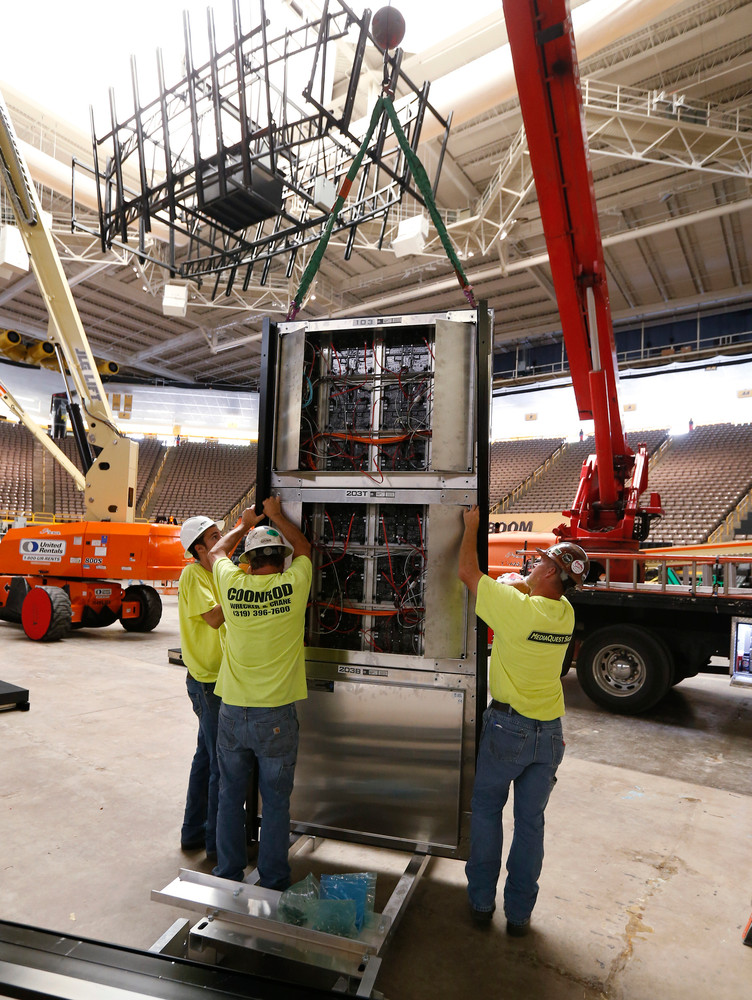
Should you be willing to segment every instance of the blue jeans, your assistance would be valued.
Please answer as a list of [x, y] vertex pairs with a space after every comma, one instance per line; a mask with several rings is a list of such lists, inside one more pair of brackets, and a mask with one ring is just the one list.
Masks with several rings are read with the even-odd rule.
[[565, 747], [560, 719], [544, 722], [521, 716], [513, 710], [504, 711], [489, 707], [484, 716], [472, 801], [470, 857], [466, 865], [469, 900], [474, 909], [487, 912], [494, 910], [497, 884], [500, 872], [503, 837], [502, 812], [508, 797], [510, 784], [514, 783], [514, 834], [507, 860], [507, 877], [504, 890], [504, 909], [508, 922], [522, 924], [528, 921], [537, 899], [539, 877], [543, 862], [544, 812], [556, 780], [555, 773], [563, 757]]
[[288, 861], [290, 818], [290, 798], [293, 787], [298, 745], [298, 720], [294, 703], [274, 708], [239, 707], [223, 703], [220, 710], [217, 749], [220, 772], [219, 808], [217, 822], [217, 843], [218, 863], [213, 871], [214, 875], [238, 881], [243, 881], [247, 858], [244, 807], [248, 782], [255, 760], [258, 765], [259, 790], [262, 802], [262, 813], [258, 860], [259, 886], [282, 890], [289, 886], [291, 870]]
[[187, 690], [199, 723], [197, 743], [191, 767], [183, 824], [181, 831], [181, 843], [186, 844], [204, 841], [207, 853], [216, 853], [216, 821], [219, 786], [219, 768], [216, 753], [216, 743], [221, 700], [214, 692], [214, 683], [203, 683], [196, 680], [187, 671], [186, 680]]

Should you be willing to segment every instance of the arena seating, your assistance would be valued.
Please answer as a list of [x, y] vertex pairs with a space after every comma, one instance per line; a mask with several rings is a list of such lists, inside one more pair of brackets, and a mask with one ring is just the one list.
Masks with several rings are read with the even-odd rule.
[[[707, 538], [752, 487], [752, 425], [717, 424], [698, 426], [690, 433], [668, 439], [666, 430], [633, 432], [627, 440], [633, 448], [643, 441], [653, 456], [665, 440], [668, 444], [654, 463], [650, 473], [649, 490], [660, 494], [666, 516], [654, 523], [648, 541], [653, 545], [700, 544]], [[594, 438], [570, 444], [533, 485], [507, 508], [509, 512], [545, 512], [566, 510], [574, 498], [583, 461], [594, 451]]]
[[[221, 520], [256, 482], [256, 445], [226, 445], [213, 442], [186, 442], [174, 450], [174, 458], [164, 479], [157, 484], [157, 497], [151, 517], [174, 515], [179, 521], [199, 510]], [[36, 513], [52, 513], [60, 519], [81, 519], [84, 513], [84, 498], [67, 472], [42, 448], [22, 424], [0, 421], [0, 512], [8, 519], [18, 514], [32, 515], [33, 462], [35, 451], [43, 460], [45, 477], [52, 477], [53, 509]], [[136, 498], [141, 499], [159, 468], [166, 446], [156, 438], [145, 438], [139, 442], [139, 468]], [[70, 435], [55, 442], [78, 469], [82, 467], [74, 439]]]
[[521, 439], [506, 441], [493, 441], [490, 446], [490, 475], [489, 494], [491, 506], [502, 500], [537, 470], [562, 444], [562, 438], [547, 438], [543, 439]]
[[175, 516], [180, 522], [186, 517], [199, 513], [221, 520], [254, 484], [256, 479], [256, 446], [219, 444], [212, 442], [185, 442], [175, 449], [174, 458], [168, 457], [163, 474], [157, 486], [157, 496], [150, 513], [150, 518]]
[[[570, 443], [542, 475], [532, 484], [530, 488], [512, 502], [507, 509], [511, 512], [538, 512], [561, 511], [568, 508], [573, 502], [579, 482], [583, 463], [595, 450], [595, 442], [593, 436], [588, 436], [583, 441]], [[667, 430], [634, 431], [628, 443], [635, 450], [640, 443], [645, 443], [649, 454], [653, 454], [666, 438]]]
[[752, 487], [752, 424], [714, 424], [696, 426], [692, 432], [674, 438], [650, 473], [650, 489], [659, 492], [666, 515], [655, 524], [649, 536], [652, 544], [697, 544], [703, 542]]
[[22, 424], [0, 421], [0, 512], [12, 516], [16, 514], [30, 514], [33, 510], [33, 457], [34, 437]]
[[[660, 493], [666, 516], [654, 523], [648, 543], [655, 545], [701, 544], [752, 488], [752, 425], [715, 424], [695, 427], [693, 431], [668, 440], [665, 429], [630, 434], [632, 448], [644, 441], [651, 456], [666, 442], [651, 468], [649, 490]], [[256, 482], [256, 446], [190, 441], [169, 449], [162, 476], [157, 483], [150, 519], [173, 516], [179, 521], [200, 511], [220, 521]], [[594, 439], [590, 438], [569, 444], [556, 454], [562, 442], [554, 438], [494, 442], [491, 446], [491, 502], [503, 499], [549, 459], [553, 459], [537, 480], [505, 509], [510, 512], [560, 512], [569, 507], [574, 499], [583, 461], [594, 451]], [[9, 517], [34, 512], [32, 486], [35, 454], [41, 455], [41, 447], [22, 425], [0, 420], [0, 512]], [[80, 519], [84, 511], [83, 497], [66, 472], [45, 453], [46, 477], [53, 476], [55, 516]], [[137, 495], [142, 498], [160, 466], [166, 446], [156, 438], [141, 441]], [[81, 466], [72, 436], [57, 442], [77, 467]], [[41, 483], [36, 484], [41, 497]]]

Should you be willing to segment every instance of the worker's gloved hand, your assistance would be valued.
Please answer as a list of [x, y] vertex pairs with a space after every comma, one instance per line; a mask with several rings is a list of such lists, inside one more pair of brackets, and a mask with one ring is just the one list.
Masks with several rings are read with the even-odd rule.
[[524, 577], [520, 574], [516, 572], [509, 572], [497, 577], [497, 581], [513, 587], [524, 594], [529, 594], [531, 591]]

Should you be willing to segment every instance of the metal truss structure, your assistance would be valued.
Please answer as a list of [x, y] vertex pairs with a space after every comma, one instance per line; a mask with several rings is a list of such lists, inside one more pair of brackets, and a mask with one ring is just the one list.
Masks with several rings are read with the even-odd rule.
[[[749, 63], [752, 50], [752, 0], [677, 0], [662, 17], [636, 22], [580, 58], [586, 121], [614, 320], [619, 328], [747, 308], [752, 294], [752, 123]], [[128, 206], [124, 242], [117, 207], [118, 181], [111, 141], [98, 147], [101, 184], [81, 165], [92, 161], [92, 135], [79, 132], [5, 88], [4, 93], [18, 135], [34, 165], [43, 209], [53, 214], [53, 232], [94, 350], [134, 375], [196, 383], [256, 385], [260, 368], [262, 316], [285, 316], [326, 213], [284, 185], [283, 210], [297, 204], [308, 226], [285, 243], [284, 228], [294, 225], [283, 215], [263, 221], [261, 235], [278, 238], [249, 252], [243, 245], [260, 225], [229, 231], [211, 215], [189, 216], [192, 174], [176, 192], [174, 224], [167, 200], [160, 211], [140, 215], [143, 200]], [[496, 87], [480, 88], [462, 103], [462, 87], [490, 72], [488, 62], [476, 64], [490, 48], [503, 59], [504, 21], [500, 12], [493, 43], [485, 22], [459, 32], [449, 45], [401, 57], [400, 72], [414, 80], [431, 79], [430, 102], [452, 127], [438, 129], [427, 99], [418, 153], [433, 175], [442, 163], [436, 203], [474, 289], [494, 312], [496, 351], [519, 350], [523, 359], [540, 344], [556, 344], [560, 323], [517, 101], [511, 93], [494, 105]], [[350, 194], [355, 200], [366, 172], [361, 218], [347, 205], [340, 221], [357, 223], [334, 232], [304, 308], [307, 318], [362, 316], [458, 307], [457, 279], [431, 227], [419, 252], [399, 257], [394, 251], [402, 222], [423, 212], [420, 202], [396, 184], [382, 165], [396, 145], [387, 133], [381, 162], [366, 161]], [[326, 47], [325, 100], [315, 99], [339, 120], [347, 107], [362, 30], [355, 19], [342, 37], [334, 37], [348, 20], [342, 4], [330, 0]], [[27, 272], [0, 278], [0, 327], [14, 328], [28, 340], [47, 339], [46, 308]], [[361, 138], [381, 87], [384, 57], [366, 38], [350, 118], [349, 133]], [[152, 209], [166, 177], [164, 148], [148, 137], [163, 138], [159, 98], [150, 106], [141, 101], [144, 160]], [[141, 196], [138, 121], [124, 103], [120, 94], [112, 116], [128, 158], [122, 163], [122, 192]], [[276, 71], [288, 66], [287, 96], [301, 95], [310, 78], [316, 50], [311, 28], [311, 48], [271, 66], [274, 122], [294, 121], [280, 118]], [[182, 100], [166, 86], [174, 159], [193, 163], [189, 99], [184, 76]], [[208, 92], [200, 94], [202, 155], [217, 151], [215, 119]], [[328, 151], [350, 144], [334, 125], [321, 141], [332, 186], [345, 170]], [[186, 314], [165, 314], [162, 303], [166, 284], [188, 285]], [[400, 77], [394, 104], [420, 105], [420, 91]], [[327, 187], [304, 173], [302, 159], [295, 161], [305, 194], [324, 195]], [[194, 36], [198, 76], [207, 77], [203, 23]], [[381, 217], [369, 217], [376, 177], [385, 208]], [[263, 125], [266, 89], [257, 78], [252, 86], [264, 94], [261, 111], [249, 104], [249, 116]], [[301, 39], [305, 16], [280, 3]], [[111, 224], [109, 246], [103, 254], [100, 207]], [[226, 145], [236, 141], [239, 123], [228, 115]], [[218, 49], [225, 52], [235, 36], [229, 22]], [[302, 97], [295, 121], [317, 110]], [[256, 36], [242, 42], [243, 53], [258, 49]], [[319, 115], [310, 128], [325, 131], [327, 120]], [[0, 193], [0, 226], [9, 219]], [[227, 108], [238, 104], [226, 85]], [[300, 0], [293, 7], [311, 10], [314, 5]], [[257, 18], [241, 34], [261, 28]], [[282, 155], [277, 167], [290, 171]]]
[[[689, 103], [679, 94], [654, 91], [649, 92], [586, 78], [581, 84], [591, 157], [603, 156], [689, 171], [693, 170], [752, 181], [752, 114], [745, 110], [728, 111], [707, 103]], [[465, 253], [488, 254], [497, 241], [501, 250], [507, 237], [514, 242], [514, 230], [523, 206], [532, 193], [533, 183], [525, 132], [522, 127], [513, 139], [489, 184], [474, 206], [460, 211], [447, 209], [442, 213], [449, 231]], [[437, 236], [425, 248], [426, 253], [439, 252]], [[621, 227], [635, 238], [641, 235], [640, 229], [625, 226]], [[693, 217], [684, 215], [682, 224], [689, 225]], [[506, 265], [505, 254], [501, 252], [502, 267]], [[403, 218], [410, 209], [404, 207], [401, 212]]]
[[[166, 83], [161, 51], [157, 56], [160, 95], [142, 104], [135, 60], [131, 61], [134, 111], [125, 119], [117, 115], [115, 94], [110, 94], [111, 124], [107, 132], [97, 133], [92, 112], [93, 173], [99, 195], [99, 234], [103, 251], [116, 246], [134, 249], [140, 259], [163, 265], [173, 277], [189, 280], [215, 298], [220, 291], [231, 297], [234, 286], [268, 285], [276, 261], [275, 275], [289, 280], [319, 237], [337, 193], [365, 134], [367, 122], [354, 120], [355, 102], [370, 35], [370, 11], [359, 17], [341, 0], [326, 4], [320, 18], [277, 31], [267, 22], [265, 0], [253, 0], [250, 19], [241, 17], [240, 0], [233, 0], [233, 38], [229, 45], [219, 49], [212, 9], [207, 12], [209, 60], [196, 67], [189, 18], [184, 12], [185, 76], [175, 85]], [[335, 224], [334, 232], [345, 233], [344, 257], [348, 260], [359, 237], [368, 245], [383, 245], [390, 214], [406, 199], [420, 206], [422, 201], [402, 152], [384, 120], [367, 154], [367, 161]], [[383, 54], [384, 85], [395, 97], [400, 123], [413, 150], [417, 150], [425, 118], [436, 118], [446, 145], [450, 125], [429, 103], [427, 83], [418, 88], [401, 69], [402, 51]], [[170, 230], [163, 254], [152, 254], [149, 233], [156, 226]], [[73, 227], [90, 228], [76, 213], [74, 182]], [[441, 156], [433, 180], [434, 192], [441, 172]]]

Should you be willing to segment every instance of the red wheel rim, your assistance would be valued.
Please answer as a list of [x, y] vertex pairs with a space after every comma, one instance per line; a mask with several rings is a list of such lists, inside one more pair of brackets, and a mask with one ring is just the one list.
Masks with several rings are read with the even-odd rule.
[[41, 588], [37, 587], [31, 590], [24, 600], [22, 607], [22, 625], [27, 636], [33, 640], [39, 640], [43, 638], [50, 627], [52, 616], [52, 602], [47, 592]]

